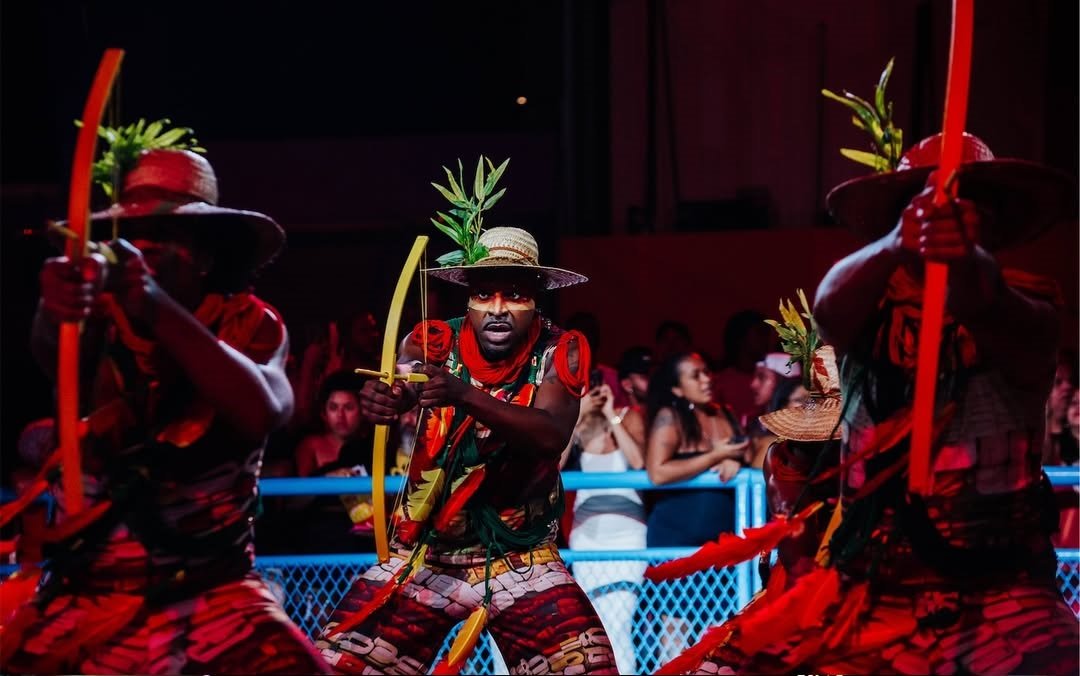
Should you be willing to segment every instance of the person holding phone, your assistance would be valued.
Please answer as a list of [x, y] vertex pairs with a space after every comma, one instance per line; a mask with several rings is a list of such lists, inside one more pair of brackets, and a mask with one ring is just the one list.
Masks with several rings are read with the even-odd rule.
[[[622, 472], [644, 468], [643, 445], [637, 440], [644, 437], [644, 420], [639, 412], [627, 406], [615, 411], [613, 393], [598, 369], [593, 369], [590, 376], [590, 391], [582, 400], [577, 424], [563, 462], [564, 468], [590, 472]], [[629, 488], [580, 489], [574, 498], [572, 527], [568, 541], [570, 549], [592, 551], [615, 550], [640, 550], [646, 546], [645, 507], [638, 492]], [[637, 588], [643, 578], [645, 561], [625, 561], [613, 566], [610, 562], [580, 561], [573, 564], [574, 577], [590, 597], [608, 634], [620, 673], [637, 673], [635, 649], [631, 636], [631, 628], [638, 597]]]

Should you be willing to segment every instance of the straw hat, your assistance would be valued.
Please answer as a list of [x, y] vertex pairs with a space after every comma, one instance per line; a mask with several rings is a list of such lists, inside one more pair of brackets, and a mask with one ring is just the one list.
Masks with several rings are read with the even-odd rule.
[[809, 397], [805, 403], [798, 407], [781, 409], [761, 416], [759, 420], [767, 429], [781, 438], [805, 442], [827, 441], [837, 436], [842, 405], [841, 401], [839, 376], [833, 346], [825, 345], [815, 351], [810, 377]]
[[514, 227], [496, 227], [485, 231], [480, 235], [478, 242], [486, 247], [489, 254], [471, 265], [450, 266], [424, 269], [431, 276], [460, 285], [467, 285], [468, 272], [477, 268], [530, 268], [535, 269], [544, 289], [548, 290], [567, 287], [589, 281], [586, 276], [564, 269], [540, 265], [538, 259], [538, 246], [534, 237], [525, 230]]
[[142, 152], [135, 165], [125, 176], [118, 203], [105, 210], [93, 213], [91, 219], [95, 229], [116, 220], [122, 225], [146, 218], [173, 220], [184, 225], [211, 228], [244, 228], [254, 237], [253, 268], [257, 269], [269, 263], [280, 250], [285, 240], [285, 232], [273, 219], [261, 213], [218, 206], [218, 184], [213, 168], [203, 156], [187, 150], [157, 149]]
[[[1017, 159], [997, 159], [984, 142], [974, 135], [964, 133], [962, 161], [957, 177], [959, 196], [990, 210], [994, 217], [982, 224], [979, 236], [981, 246], [991, 251], [1025, 243], [1058, 222], [1075, 220], [1078, 213], [1077, 179], [1064, 172], [1039, 164]], [[941, 135], [937, 134], [922, 141], [904, 154], [896, 171], [863, 176], [842, 183], [827, 195], [827, 206], [835, 219], [868, 239], [877, 239], [894, 228], [902, 211], [914, 196], [923, 190], [928, 176], [939, 164]]]

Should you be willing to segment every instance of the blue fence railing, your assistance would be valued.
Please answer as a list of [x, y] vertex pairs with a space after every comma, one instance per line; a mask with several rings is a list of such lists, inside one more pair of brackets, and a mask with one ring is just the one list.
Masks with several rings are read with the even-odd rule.
[[[611, 637], [621, 673], [650, 673], [699, 637], [709, 627], [736, 613], [760, 586], [755, 564], [745, 563], [730, 569], [704, 571], [680, 580], [652, 583], [642, 578], [646, 566], [690, 554], [695, 548], [655, 548], [629, 551], [560, 551], [576, 579], [589, 594]], [[309, 636], [315, 637], [356, 577], [375, 563], [375, 554], [314, 554], [310, 555], [258, 556], [256, 566], [288, 613]], [[566, 489], [628, 488], [640, 490], [663, 490], [693, 488], [733, 490], [736, 498], [735, 531], [765, 523], [766, 515], [764, 482], [759, 471], [744, 470], [730, 482], [722, 483], [714, 473], [707, 473], [685, 482], [660, 486], [652, 485], [644, 471], [613, 473], [564, 472], [563, 481]], [[371, 493], [371, 478], [279, 478], [262, 480], [260, 491], [266, 497]], [[1066, 602], [1080, 618], [1080, 549], [1058, 550], [1057, 581]], [[505, 665], [492, 641], [485, 635], [464, 671], [468, 673], [506, 673], [515, 665]], [[1054, 486], [1080, 486], [1080, 467], [1046, 467], [1047, 474]], [[387, 477], [387, 491], [400, 491], [401, 477]], [[9, 574], [15, 566], [0, 566], [0, 576]], [[447, 650], [455, 632], [450, 633], [441, 650]]]

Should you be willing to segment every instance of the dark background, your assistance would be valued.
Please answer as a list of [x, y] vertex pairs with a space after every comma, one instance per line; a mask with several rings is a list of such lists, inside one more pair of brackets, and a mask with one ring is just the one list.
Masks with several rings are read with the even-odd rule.
[[[299, 349], [315, 325], [343, 312], [371, 308], [381, 317], [408, 245], [442, 200], [427, 184], [441, 178], [441, 164], [512, 157], [497, 223], [520, 225], [537, 234], [544, 262], [556, 263], [581, 242], [602, 253], [638, 250], [637, 238], [687, 235], [680, 248], [708, 247], [713, 234], [758, 231], [781, 247], [789, 234], [830, 225], [822, 200], [829, 187], [862, 172], [835, 151], [864, 143], [838, 106], [820, 99], [821, 86], [869, 94], [884, 63], [893, 55], [898, 62], [889, 91], [909, 143], [931, 133], [940, 125], [950, 10], [947, 0], [792, 2], [785, 0], [653, 0], [325, 3], [278, 0], [267, 2], [7, 2], [0, 5], [0, 149], [2, 262], [0, 440], [6, 458], [23, 423], [49, 411], [49, 387], [30, 362], [26, 338], [36, 296], [36, 270], [50, 250], [38, 232], [45, 219], [63, 214], [76, 119], [103, 48], [116, 45], [127, 50], [116, 102], [117, 123], [164, 117], [195, 130], [219, 176], [223, 204], [269, 212], [289, 231], [289, 248], [259, 283], [260, 294], [283, 310]], [[969, 126], [1001, 155], [1025, 157], [1078, 173], [1078, 21], [1076, 0], [979, 0]], [[656, 277], [679, 288], [679, 260], [647, 258], [611, 261], [612, 276], [597, 275], [589, 292], [620, 294], [619, 274]], [[699, 306], [715, 320], [699, 332], [716, 348], [715, 325], [740, 306], [737, 289], [697, 289]], [[635, 300], [644, 336], [665, 312], [665, 290]], [[724, 264], [751, 267], [768, 261], [766, 249], [728, 256]], [[619, 326], [604, 326], [608, 351], [619, 345]], [[1075, 248], [1057, 252], [1075, 274], [1077, 257]], [[814, 279], [792, 279], [789, 285], [813, 288]], [[449, 249], [435, 232], [433, 254]]]

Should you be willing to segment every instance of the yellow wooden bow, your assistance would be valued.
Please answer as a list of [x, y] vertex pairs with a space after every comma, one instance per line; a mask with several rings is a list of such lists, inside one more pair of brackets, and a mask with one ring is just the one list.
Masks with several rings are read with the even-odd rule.
[[[65, 255], [72, 261], [79, 261], [86, 255], [89, 230], [92, 175], [100, 123], [124, 54], [121, 49], [107, 49], [100, 62], [91, 88], [85, 103], [72, 166], [68, 208], [68, 228], [75, 236], [67, 238]], [[79, 378], [79, 350], [82, 321], [63, 322], [60, 328], [58, 355], [58, 408], [57, 419], [58, 437], [61, 453], [64, 506], [70, 516], [83, 509], [83, 495], [80, 441]]]
[[[418, 270], [429, 239], [427, 236], [417, 236], [398, 279], [391, 302], [384, 331], [382, 352], [379, 372], [357, 369], [358, 373], [376, 376], [390, 386], [397, 380], [421, 382], [427, 379], [420, 374], [397, 374], [397, 357], [398, 335], [405, 301], [412, 278]], [[389, 436], [389, 425], [376, 425], [374, 433], [372, 469], [372, 492], [376, 549], [379, 560], [384, 563], [389, 560], [389, 546], [385, 497], [386, 449]]]

